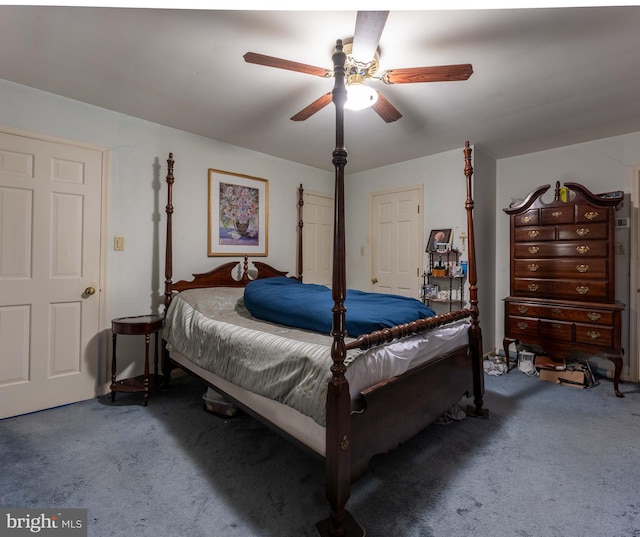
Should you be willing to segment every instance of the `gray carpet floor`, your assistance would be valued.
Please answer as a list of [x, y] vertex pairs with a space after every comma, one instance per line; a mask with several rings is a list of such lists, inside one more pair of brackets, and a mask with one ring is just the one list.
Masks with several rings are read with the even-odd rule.
[[[138, 396], [119, 395], [113, 405], [107, 397], [0, 421], [0, 507], [88, 508], [88, 534], [93, 537], [153, 536], [182, 537], [302, 537], [314, 535], [314, 523], [327, 516], [322, 464], [243, 414], [227, 421], [202, 411], [203, 386], [186, 376], [176, 379], [172, 388], [152, 396], [146, 409]], [[503, 376], [486, 376], [486, 405], [491, 411], [491, 419], [468, 418], [445, 425], [433, 425], [391, 453], [375, 458], [371, 472], [353, 485], [348, 508], [371, 536], [410, 537], [640, 537], [640, 387], [635, 384], [621, 384], [625, 398], [616, 398], [610, 381], [602, 380], [593, 388], [582, 390], [550, 384], [515, 370]]]

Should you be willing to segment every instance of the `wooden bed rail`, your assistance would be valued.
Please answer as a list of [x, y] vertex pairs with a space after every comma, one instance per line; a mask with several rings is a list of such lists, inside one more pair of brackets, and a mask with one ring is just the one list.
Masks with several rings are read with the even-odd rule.
[[428, 318], [417, 320], [396, 326], [375, 331], [371, 333], [362, 335], [345, 345], [347, 350], [358, 349], [365, 350], [391, 342], [396, 339], [403, 338], [415, 334], [419, 334], [450, 323], [474, 316], [471, 310], [466, 309], [464, 310], [458, 310]]

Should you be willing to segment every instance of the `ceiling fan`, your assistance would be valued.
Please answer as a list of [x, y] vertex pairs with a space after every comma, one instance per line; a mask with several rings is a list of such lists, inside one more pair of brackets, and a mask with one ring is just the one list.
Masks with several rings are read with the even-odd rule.
[[[359, 89], [366, 92], [365, 103], [361, 108], [371, 106], [378, 115], [388, 124], [399, 119], [403, 116], [383, 95], [366, 85], [367, 80], [379, 80], [386, 84], [401, 84], [427, 82], [460, 81], [468, 79], [473, 72], [472, 64], [464, 64], [396, 69], [387, 70], [380, 75], [376, 74], [379, 67], [378, 46], [389, 12], [385, 11], [358, 11], [354, 35], [351, 43], [345, 40], [344, 50], [347, 55], [346, 70], [345, 74], [349, 103], [352, 90]], [[245, 62], [271, 67], [289, 70], [326, 78], [334, 77], [332, 70], [252, 52], [243, 55]], [[302, 122], [332, 102], [332, 93], [328, 92], [289, 119]]]

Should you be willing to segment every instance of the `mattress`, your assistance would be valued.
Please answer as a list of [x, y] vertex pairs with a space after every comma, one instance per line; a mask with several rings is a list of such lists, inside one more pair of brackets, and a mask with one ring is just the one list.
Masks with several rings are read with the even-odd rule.
[[[174, 297], [166, 313], [163, 337], [167, 342], [169, 351], [177, 353], [200, 369], [209, 371], [229, 383], [265, 398], [273, 400], [290, 407], [324, 427], [325, 421], [327, 383], [330, 377], [332, 336], [258, 320], [251, 316], [244, 305], [242, 288], [220, 288], [187, 290]], [[365, 351], [356, 349], [348, 351], [345, 363], [347, 367], [346, 375], [352, 399], [358, 398], [361, 391], [384, 380], [401, 374], [414, 367], [468, 344], [468, 320], [463, 320]]]

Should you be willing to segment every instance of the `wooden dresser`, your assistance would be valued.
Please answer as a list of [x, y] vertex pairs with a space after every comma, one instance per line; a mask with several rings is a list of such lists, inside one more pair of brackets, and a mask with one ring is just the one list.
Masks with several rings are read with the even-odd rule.
[[503, 344], [506, 357], [511, 343], [537, 346], [547, 355], [557, 358], [564, 358], [573, 351], [605, 356], [614, 363], [614, 389], [617, 397], [624, 397], [618, 387], [623, 364], [621, 340], [621, 314], [625, 306], [615, 300], [615, 209], [622, 204], [623, 192], [614, 192], [596, 195], [577, 183], [565, 183], [563, 189], [557, 181], [553, 201], [545, 203], [541, 198], [551, 185], [543, 185], [522, 200], [503, 210], [510, 216], [510, 296], [505, 299], [505, 338]]

